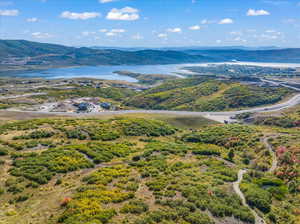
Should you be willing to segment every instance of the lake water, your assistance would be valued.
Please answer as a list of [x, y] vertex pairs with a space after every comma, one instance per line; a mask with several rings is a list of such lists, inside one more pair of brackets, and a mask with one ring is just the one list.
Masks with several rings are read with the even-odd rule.
[[161, 74], [176, 75], [176, 72], [180, 72], [180, 67], [186, 66], [182, 64], [179, 65], [178, 64], [174, 65], [141, 65], [131, 66], [127, 65], [121, 66], [92, 66], [72, 67], [66, 68], [50, 69], [45, 71], [41, 71], [19, 74], [15, 75], [19, 77], [38, 78], [55, 79], [66, 78], [64, 79], [71, 78], [93, 78], [111, 80], [120, 80], [132, 82], [136, 82], [137, 80], [133, 78], [126, 76], [120, 75], [113, 73], [116, 71], [128, 71], [145, 74]]
[[16, 76], [21, 77], [35, 78], [58, 79], [62, 78], [66, 79], [71, 78], [93, 78], [111, 80], [119, 80], [132, 82], [136, 82], [137, 80], [131, 77], [114, 74], [115, 71], [127, 71], [145, 74], [158, 74], [179, 75], [176, 73], [189, 73], [191, 72], [180, 69], [184, 67], [195, 66], [208, 66], [212, 64], [230, 64], [247, 65], [269, 67], [281, 67], [285, 68], [290, 67], [300, 67], [300, 64], [276, 63], [266, 63], [244, 62], [234, 62], [230, 63], [225, 63], [212, 63], [190, 64], [182, 64], [160, 65], [135, 65], [131, 66], [127, 65], [119, 66], [92, 66], [72, 67], [66, 68], [50, 69], [45, 71], [41, 71], [28, 73], [17, 74]]

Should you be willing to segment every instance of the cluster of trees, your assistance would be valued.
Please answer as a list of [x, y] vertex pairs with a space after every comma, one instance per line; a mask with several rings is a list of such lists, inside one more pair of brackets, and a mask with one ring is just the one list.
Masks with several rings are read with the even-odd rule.
[[[222, 219], [228, 217], [247, 223], [255, 223], [253, 215], [247, 207], [243, 206], [239, 197], [231, 191], [232, 182], [237, 181], [237, 173], [241, 166], [246, 166], [253, 171], [256, 167], [242, 161], [246, 158], [254, 160], [259, 157], [264, 161], [264, 150], [259, 140], [260, 133], [255, 127], [239, 125], [218, 125], [206, 126], [197, 131], [185, 130], [179, 133], [177, 129], [161, 121], [133, 118], [122, 118], [103, 121], [95, 119], [45, 119], [17, 122], [13, 125], [7, 124], [0, 126], [0, 133], [12, 133], [16, 130], [28, 130], [26, 135], [34, 138], [11, 139], [5, 140], [10, 144], [4, 145], [1, 141], [0, 155], [5, 156], [9, 154], [14, 161], [10, 170], [11, 177], [7, 179], [1, 193], [8, 193], [12, 203], [21, 203], [26, 200], [30, 200], [28, 193], [36, 190], [27, 188], [39, 188], [41, 184], [47, 184], [55, 175], [59, 176], [55, 183], [54, 187], [64, 188], [68, 186], [68, 179], [64, 179], [64, 175], [56, 175], [87, 168], [94, 168], [96, 164], [107, 163], [89, 174], [87, 172], [75, 193], [70, 197], [62, 199], [61, 206], [62, 213], [53, 216], [53, 220], [67, 224], [94, 223], [99, 224], [112, 222], [115, 216], [123, 222], [128, 222], [136, 224], [169, 223], [214, 224], [214, 220], [206, 215], [208, 211], [213, 216]], [[288, 203], [285, 198], [289, 193], [285, 182], [273, 176], [263, 176], [263, 172], [255, 171], [255, 176], [245, 175], [244, 181], [241, 187], [245, 194], [247, 201], [251, 206], [260, 210], [271, 220], [288, 220], [282, 206], [271, 202], [277, 200], [283, 203]], [[15, 151], [11, 144], [19, 144], [23, 147], [33, 147], [40, 143], [45, 146], [42, 152], [33, 153], [24, 151]], [[295, 158], [292, 153], [287, 155], [283, 153], [278, 165], [289, 163]], [[45, 127], [52, 131], [56, 134], [46, 139]], [[108, 142], [108, 138], [99, 138], [102, 134], [115, 140]], [[115, 133], [119, 136], [115, 139], [111, 133]], [[131, 138], [131, 136], [142, 136], [137, 138]], [[113, 160], [118, 162], [109, 164]]]
[[276, 126], [284, 128], [288, 128], [299, 127], [300, 125], [300, 121], [299, 121], [287, 116], [282, 116], [280, 117], [259, 117], [255, 120], [255, 124], [260, 125]]
[[287, 89], [281, 88], [268, 88], [270, 87], [265, 88], [245, 85], [238, 85], [234, 84], [231, 88], [228, 89], [221, 95], [214, 98], [201, 100], [196, 103], [193, 110], [206, 111], [217, 111], [234, 109], [241, 108], [254, 107], [262, 105], [271, 104], [275, 103], [281, 100], [291, 92]]
[[61, 129], [69, 139], [75, 139], [82, 140], [89, 139], [93, 140], [110, 141], [115, 140], [123, 136], [151, 136], [156, 137], [160, 136], [171, 135], [175, 133], [176, 129], [164, 122], [156, 120], [148, 120], [137, 118], [126, 118], [128, 119], [107, 120], [109, 121], [96, 120], [83, 122], [84, 126], [82, 124], [74, 124], [72, 129], [65, 128], [61, 128]]
[[211, 80], [198, 84], [194, 86], [190, 86], [185, 88], [179, 86], [172, 89], [170, 87], [162, 88], [166, 86], [163, 83], [163, 87], [157, 87], [153, 90], [147, 91], [133, 97], [129, 99], [125, 103], [125, 105], [130, 106], [147, 109], [179, 109], [187, 104], [192, 106], [199, 98], [208, 96], [219, 91], [222, 86], [221, 82]]
[[34, 153], [25, 154], [20, 157], [15, 158], [13, 162], [13, 167], [10, 171], [10, 174], [17, 177], [23, 177], [31, 181], [35, 182], [39, 184], [46, 184], [55, 174], [60, 173], [64, 173], [84, 168], [88, 168], [93, 167], [92, 163], [84, 157], [84, 155], [75, 150], [60, 148], [56, 148], [54, 149], [49, 149], [45, 151], [40, 154]]
[[62, 99], [88, 97], [98, 97], [119, 101], [128, 97], [135, 95], [135, 91], [127, 88], [121, 88], [113, 87], [103, 88], [83, 87], [84, 88], [79, 88], [68, 90], [57, 90], [53, 91], [53, 90], [48, 91], [48, 94], [44, 96], [36, 96], [35, 98], [47, 99], [47, 98], [51, 97], [62, 100]]
[[63, 148], [71, 150], [75, 150], [84, 154], [92, 160], [96, 164], [98, 164], [104, 162], [108, 162], [112, 160], [114, 158], [121, 157], [123, 158], [135, 151], [133, 150], [129, 143], [114, 143], [94, 142], [90, 142], [86, 144], [76, 145], [72, 145], [66, 146]]
[[239, 108], [252, 107], [274, 103], [279, 101], [292, 92], [284, 88], [258, 87], [234, 83], [229, 81], [226, 83], [215, 80], [210, 80], [207, 78], [188, 78], [183, 80], [174, 80], [148, 90], [129, 98], [125, 100], [124, 105], [140, 108], [149, 109], [163, 109], [201, 111], [217, 111], [234, 109]]
[[[114, 203], [120, 203], [131, 199], [135, 196], [132, 192], [124, 190], [125, 186], [116, 184], [113, 189], [108, 188], [108, 184], [115, 180], [116, 182], [128, 182], [128, 178], [130, 170], [123, 166], [117, 166], [113, 167], [100, 169], [83, 179], [86, 184], [81, 187], [79, 187], [77, 192], [69, 203], [67, 203], [65, 210], [59, 218], [59, 223], [71, 224], [90, 223], [108, 223], [111, 218], [117, 214], [116, 209], [104, 208], [103, 204]], [[140, 207], [142, 204], [137, 201], [133, 201], [124, 206], [124, 212], [142, 211]]]
[[255, 131], [252, 127], [241, 125], [235, 124], [230, 125], [222, 126], [214, 126], [205, 128], [199, 131], [186, 134], [181, 139], [186, 142], [199, 143], [213, 144], [223, 146], [229, 148], [238, 146], [242, 146], [252, 144], [260, 140], [255, 136]]
[[0, 146], [0, 156], [4, 156], [8, 155], [9, 151], [6, 147]]
[[34, 131], [27, 135], [16, 136], [12, 139], [15, 140], [20, 140], [24, 139], [22, 140], [29, 139], [36, 139], [49, 138], [55, 135], [55, 132], [51, 131], [41, 130], [36, 130], [38, 131]]

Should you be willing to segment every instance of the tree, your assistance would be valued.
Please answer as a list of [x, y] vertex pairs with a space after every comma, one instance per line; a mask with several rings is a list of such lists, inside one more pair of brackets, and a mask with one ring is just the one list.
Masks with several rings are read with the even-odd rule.
[[231, 149], [228, 154], [228, 159], [231, 161], [233, 161], [235, 154], [234, 155], [234, 151], [235, 150]]

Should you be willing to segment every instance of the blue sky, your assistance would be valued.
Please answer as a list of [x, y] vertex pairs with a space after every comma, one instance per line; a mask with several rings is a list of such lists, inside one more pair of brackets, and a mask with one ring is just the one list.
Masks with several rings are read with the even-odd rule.
[[267, 46], [300, 47], [300, 0], [0, 0], [0, 39], [24, 39], [43, 42], [57, 43], [75, 46], [119, 46], [128, 47], [197, 46], [230, 46], [235, 45], [254, 46]]

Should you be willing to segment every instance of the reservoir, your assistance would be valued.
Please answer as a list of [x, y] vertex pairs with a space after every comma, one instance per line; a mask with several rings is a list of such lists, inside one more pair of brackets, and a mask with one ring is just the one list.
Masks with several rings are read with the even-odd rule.
[[164, 74], [169, 75], [188, 74], [192, 72], [180, 69], [184, 67], [197, 66], [206, 66], [222, 64], [229, 64], [246, 65], [253, 66], [272, 67], [293, 68], [300, 67], [300, 64], [276, 63], [267, 63], [245, 62], [224, 62], [222, 63], [212, 63], [190, 64], [182, 64], [160, 65], [131, 65], [109, 66], [86, 66], [76, 67], [60, 68], [50, 69], [43, 71], [30, 72], [17, 74], [14, 76], [20, 77], [37, 78], [54, 79], [58, 79], [62, 78], [66, 79], [71, 78], [92, 78], [110, 80], [118, 80], [132, 82], [136, 82], [137, 80], [133, 78], [126, 76], [120, 75], [113, 73], [116, 71], [128, 71], [136, 73], [147, 74]]

